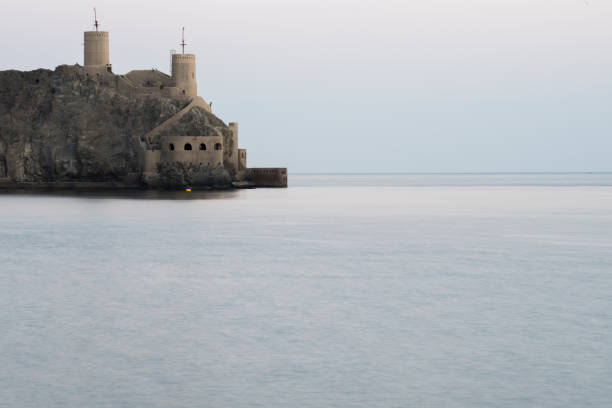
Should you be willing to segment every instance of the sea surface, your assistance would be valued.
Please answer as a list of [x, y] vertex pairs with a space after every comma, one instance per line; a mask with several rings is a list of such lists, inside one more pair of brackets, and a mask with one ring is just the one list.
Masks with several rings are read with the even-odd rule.
[[133, 193], [0, 193], [0, 407], [122, 408], [201, 407], [365, 407], [612, 407], [612, 174], [415, 174], [411, 175], [289, 175], [290, 188], [213, 192]]

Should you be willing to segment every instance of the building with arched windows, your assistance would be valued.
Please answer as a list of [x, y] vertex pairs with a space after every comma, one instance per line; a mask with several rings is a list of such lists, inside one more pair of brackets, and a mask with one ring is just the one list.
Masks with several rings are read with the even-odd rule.
[[223, 136], [164, 136], [160, 138], [160, 148], [159, 161], [168, 163], [175, 162], [185, 162], [216, 167], [223, 167]]

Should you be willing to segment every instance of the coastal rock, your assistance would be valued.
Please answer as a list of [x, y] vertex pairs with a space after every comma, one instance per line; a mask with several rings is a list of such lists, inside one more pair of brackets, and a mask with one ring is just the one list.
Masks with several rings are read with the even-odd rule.
[[[19, 182], [110, 181], [120, 182], [130, 174], [141, 172], [144, 164], [144, 151], [159, 140], [146, 140], [145, 135], [186, 107], [189, 102], [155, 95], [138, 95], [122, 92], [115, 79], [120, 77], [113, 74], [87, 74], [83, 67], [62, 65], [53, 71], [42, 69], [26, 72], [12, 70], [0, 72], [0, 177]], [[152, 180], [160, 186], [173, 187], [188, 184], [231, 186], [231, 176], [225, 168], [170, 163], [160, 167], [158, 180]], [[216, 116], [198, 107], [194, 107], [160, 135], [221, 135], [231, 149], [231, 130]]]

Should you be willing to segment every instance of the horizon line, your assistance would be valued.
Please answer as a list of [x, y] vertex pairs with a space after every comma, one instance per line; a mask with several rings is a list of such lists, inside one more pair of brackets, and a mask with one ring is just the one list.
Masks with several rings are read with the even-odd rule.
[[568, 175], [572, 174], [577, 175], [604, 175], [608, 174], [612, 175], [612, 171], [560, 171], [556, 172], [552, 171], [530, 172], [511, 171], [509, 172], [296, 172], [290, 174], [297, 175]]

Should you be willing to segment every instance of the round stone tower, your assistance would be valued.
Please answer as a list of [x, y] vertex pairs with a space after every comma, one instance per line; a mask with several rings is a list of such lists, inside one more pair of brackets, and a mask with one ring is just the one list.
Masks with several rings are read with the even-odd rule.
[[110, 66], [109, 47], [109, 33], [101, 31], [88, 31], [84, 33], [84, 67], [101, 66]]
[[189, 97], [194, 98], [197, 96], [197, 92], [195, 55], [193, 54], [172, 54], [172, 78], [176, 87], [184, 91], [184, 94]]

